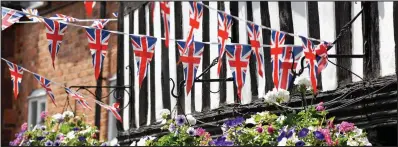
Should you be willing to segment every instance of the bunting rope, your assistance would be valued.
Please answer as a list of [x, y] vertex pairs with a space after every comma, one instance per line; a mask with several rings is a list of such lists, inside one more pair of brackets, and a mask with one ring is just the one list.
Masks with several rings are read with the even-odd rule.
[[[224, 11], [218, 10], [210, 7], [202, 3], [198, 3], [211, 10], [215, 10], [228, 15], [238, 20], [253, 24], [260, 26], [262, 28], [274, 31], [277, 31], [282, 32], [294, 37], [301, 37], [303, 36], [299, 35], [278, 30], [270, 28], [265, 26], [259, 25], [251, 21], [245, 20], [233, 15], [229, 14], [228, 14]], [[111, 33], [122, 35], [128, 35], [145, 36], [149, 36], [147, 35], [135, 34], [131, 34], [123, 32], [116, 31], [112, 30], [103, 29], [101, 30], [107, 31]], [[60, 20], [55, 20], [62, 23], [73, 26], [87, 28], [98, 29], [90, 26], [88, 26], [80, 25]], [[35, 17], [50, 19], [39, 15], [30, 14], [19, 10], [15, 10], [16, 11], [23, 14], [33, 16], [37, 16]], [[221, 44], [218, 42], [202, 42], [200, 43], [207, 44]], [[185, 41], [185, 39], [175, 39], [169, 38], [169, 40], [174, 41]], [[315, 40], [321, 42], [325, 42], [325, 41], [318, 39], [317, 39], [306, 37], [307, 38], [311, 40]], [[159, 39], [164, 40], [167, 38], [150, 36], [150, 37]], [[234, 43], [228, 43], [232, 45], [235, 44], [248, 45], [252, 46], [250, 44]], [[271, 47], [271, 45], [266, 44], [262, 44], [261, 47]], [[6, 8], [8, 7], [2, 7], [4, 9], [13, 10], [15, 9]]]
[[[93, 22], [99, 20], [97, 19], [76, 19], [75, 23], [76, 22]], [[22, 23], [20, 24], [25, 23], [41, 23], [38, 21], [19, 21], [15, 23]], [[61, 21], [59, 19], [51, 18], [49, 18], [49, 19], [57, 21]], [[107, 20], [112, 21], [116, 21], [119, 19], [105, 19]], [[32, 16], [36, 16], [38, 15], [34, 15]], [[28, 14], [31, 15], [33, 14]]]

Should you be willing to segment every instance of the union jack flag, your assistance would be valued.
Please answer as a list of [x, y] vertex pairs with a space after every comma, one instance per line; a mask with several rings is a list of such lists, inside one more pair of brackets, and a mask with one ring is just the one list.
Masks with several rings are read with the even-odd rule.
[[60, 48], [60, 44], [62, 43], [63, 36], [66, 30], [67, 26], [66, 24], [61, 23], [57, 21], [51, 20], [46, 18], [45, 17], [44, 22], [46, 29], [46, 34], [49, 45], [49, 50], [52, 60], [53, 67], [55, 70], [55, 66], [54, 63], [56, 55], [57, 55]]
[[280, 69], [280, 76], [279, 74], [280, 79], [279, 84], [279, 88], [287, 90], [289, 87], [293, 79], [293, 73], [291, 69], [296, 69], [297, 65], [301, 61], [299, 61], [301, 58], [303, 54], [303, 47], [301, 46], [287, 46], [283, 48], [282, 60], [283, 58], [279, 71]]
[[2, 7], [2, 30], [4, 30], [12, 25], [16, 22], [20, 20], [19, 19], [24, 15], [22, 14], [21, 14], [14, 10], [10, 9], [6, 8], [8, 9]]
[[185, 46], [183, 50], [184, 55], [185, 54], [189, 45], [193, 42], [194, 31], [198, 29], [199, 29], [200, 24], [202, 19], [203, 13], [203, 6], [197, 2], [193, 1], [190, 1], [189, 4], [190, 4], [189, 11], [190, 9], [189, 15], [190, 13], [189, 24], [190, 27], [188, 35], [185, 42], [186, 42]]
[[118, 12], [114, 12], [111, 14], [115, 17], [118, 17]]
[[327, 48], [333, 44], [330, 43], [325, 41], [325, 42], [322, 43], [318, 45], [315, 51], [316, 51], [317, 56], [316, 58], [318, 66], [318, 74], [327, 67], [328, 63], [328, 59]]
[[248, 67], [251, 54], [252, 53], [251, 46], [247, 45], [235, 44], [233, 45], [226, 45], [226, 53], [228, 58], [228, 62], [231, 68], [232, 73], [235, 83], [237, 87], [237, 93], [239, 98], [242, 99], [241, 95], [241, 91], [245, 83], [247, 68]]
[[75, 22], [79, 19], [73, 17], [61, 14], [55, 14], [54, 16], [50, 17], [50, 19], [55, 20], [61, 20], [67, 22]]
[[157, 38], [155, 38], [147, 36], [139, 36], [131, 35], [131, 39], [134, 53], [137, 64], [138, 70], [137, 72], [138, 76], [139, 86], [141, 89], [143, 79], [145, 78], [146, 74], [148, 69], [147, 66], [152, 59], [154, 54], [155, 45], [157, 40]]
[[261, 35], [261, 30], [259, 26], [254, 24], [247, 24], [247, 27], [248, 35], [250, 39], [250, 43], [255, 55], [257, 63], [257, 67], [258, 73], [262, 78], [263, 76], [263, 68], [264, 63], [263, 59], [264, 57], [263, 53], [263, 49], [260, 42], [262, 36]]
[[229, 35], [229, 31], [232, 25], [232, 17], [226, 13], [218, 12], [218, 42], [220, 43], [219, 48], [219, 54], [218, 63], [217, 73], [219, 76], [221, 69], [222, 64], [221, 60], [224, 54], [225, 50], [225, 45]]
[[50, 87], [51, 81], [37, 74], [34, 74], [35, 79], [39, 82], [42, 87], [46, 90], [47, 94], [51, 99], [54, 105], [57, 106], [55, 102], [55, 97]]
[[110, 39], [110, 32], [104, 30], [98, 29], [86, 28], [86, 34], [88, 38], [89, 46], [91, 52], [92, 58], [92, 62], [95, 72], [95, 78], [98, 79], [100, 72], [102, 68], [105, 56], [107, 52], [109, 37]]
[[169, 41], [170, 25], [170, 11], [169, 2], [167, 1], [161, 1], [160, 4], [161, 11], [163, 20], [165, 35], [164, 33], [165, 37], [165, 44], [167, 48], [169, 45]]
[[37, 17], [38, 14], [39, 16], [38, 11], [37, 9], [22, 9], [22, 11], [28, 14], [32, 14], [30, 15], [26, 15], [26, 17], [27, 17], [34, 22], [43, 22], [43, 19], [39, 17]]
[[84, 1], [86, 13], [88, 17], [89, 15], [89, 18], [92, 14], [92, 11], [96, 3], [95, 1]]
[[92, 109], [89, 105], [87, 101], [85, 100], [83, 96], [82, 96], [76, 92], [71, 91], [69, 88], [65, 88], [65, 90], [67, 93], [69, 95], [73, 98], [81, 105], [82, 105], [83, 108], [88, 108], [89, 110], [93, 110]]
[[194, 80], [196, 76], [197, 71], [199, 67], [204, 47], [204, 44], [200, 42], [194, 42], [190, 44], [186, 53], [184, 53], [184, 47], [186, 46], [186, 42], [182, 41], [177, 41], [178, 48], [180, 52], [180, 61], [181, 61], [183, 65], [184, 77], [186, 81], [186, 94], [188, 95], [194, 83]]
[[14, 98], [17, 99], [18, 93], [19, 95], [20, 87], [21, 83], [23, 74], [23, 68], [11, 62], [7, 61], [6, 62], [9, 67], [11, 78], [13, 85]]
[[271, 63], [273, 67], [272, 69], [272, 73], [274, 85], [278, 90], [279, 85], [279, 81], [280, 69], [283, 51], [283, 47], [285, 40], [285, 34], [281, 32], [277, 31], [271, 30], [271, 47], [270, 51], [271, 59]]
[[304, 53], [307, 66], [309, 69], [309, 74], [311, 83], [313, 90], [314, 93], [317, 93], [317, 81], [318, 67], [316, 56], [317, 56], [316, 51], [316, 50], [312, 41], [304, 37], [300, 36], [303, 42]]
[[100, 20], [95, 20], [91, 26], [98, 29], [103, 29], [105, 26], [109, 21], [109, 19], [98, 19]]
[[104, 108], [105, 109], [106, 109], [114, 115], [116, 119], [120, 121], [122, 124], [123, 122], [122, 118], [118, 112], [119, 110], [120, 112], [119, 105], [121, 104], [117, 103], [113, 103], [112, 106], [111, 106], [101, 103], [98, 102], [97, 104]]

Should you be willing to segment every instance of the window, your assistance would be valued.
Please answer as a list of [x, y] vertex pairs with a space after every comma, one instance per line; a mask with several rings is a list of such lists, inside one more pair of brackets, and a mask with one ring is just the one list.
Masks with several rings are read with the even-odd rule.
[[47, 96], [46, 93], [44, 89], [36, 89], [38, 90], [34, 90], [28, 98], [28, 110], [29, 108], [28, 117], [28, 126], [35, 126], [42, 123], [42, 121], [40, 117], [40, 113], [43, 111], [46, 111], [47, 99], [46, 100]]
[[[116, 137], [117, 133], [116, 121], [117, 121], [114, 116], [110, 113], [108, 113], [108, 140], [110, 140]], [[110, 85], [111, 86], [116, 86], [116, 75], [113, 76], [113, 77], [109, 79]], [[115, 94], [110, 94], [109, 97], [109, 104], [112, 104], [116, 102], [116, 101], [113, 95]], [[108, 90], [111, 91], [114, 89], [112, 88], [110, 89]]]

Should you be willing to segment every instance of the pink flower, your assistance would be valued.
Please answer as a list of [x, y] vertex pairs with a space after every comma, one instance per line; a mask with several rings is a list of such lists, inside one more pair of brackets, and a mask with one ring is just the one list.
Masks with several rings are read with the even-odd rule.
[[342, 132], [347, 132], [352, 130], [355, 129], [354, 124], [353, 123], [349, 123], [345, 121], [343, 121], [339, 126], [339, 131]]
[[45, 119], [47, 116], [47, 112], [46, 111], [42, 111], [40, 115], [41, 119]]
[[205, 130], [202, 128], [197, 128], [196, 131], [196, 135], [201, 136], [205, 134]]
[[325, 108], [323, 105], [323, 102], [320, 102], [316, 107], [317, 112], [318, 111], [322, 111], [326, 109]]
[[320, 129], [320, 132], [324, 135], [326, 142], [328, 146], [332, 146], [333, 144], [333, 140], [332, 142], [330, 134], [329, 129]]
[[270, 125], [267, 129], [268, 133], [271, 134], [274, 132], [274, 128]]
[[333, 120], [328, 120], [327, 123], [327, 127], [331, 129], [335, 129], [334, 128]]
[[28, 124], [26, 122], [22, 124], [21, 127], [21, 131], [26, 131], [28, 127]]
[[263, 127], [261, 125], [256, 128], [256, 129], [258, 133], [263, 133]]

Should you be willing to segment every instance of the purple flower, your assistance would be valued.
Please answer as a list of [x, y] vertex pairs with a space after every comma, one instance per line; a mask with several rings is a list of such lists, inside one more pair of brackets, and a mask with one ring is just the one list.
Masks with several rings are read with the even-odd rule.
[[288, 138], [292, 137], [294, 132], [294, 128], [293, 128], [287, 133], [286, 138]]
[[194, 128], [191, 127], [187, 129], [187, 133], [191, 136], [195, 136], [196, 133]]
[[323, 102], [320, 102], [316, 107], [317, 112], [318, 111], [322, 111], [326, 109], [325, 108], [323, 105]]
[[324, 140], [325, 137], [324, 137], [323, 133], [319, 131], [315, 131], [314, 133], [313, 131], [314, 136], [319, 140]]
[[86, 140], [87, 139], [83, 136], [79, 136], [78, 139], [80, 142], [85, 142]]
[[52, 146], [53, 144], [53, 142], [49, 140], [46, 142], [45, 141], [45, 146]]
[[339, 126], [339, 128], [338, 128], [340, 132], [347, 132], [352, 130], [355, 129], [354, 124], [353, 123], [349, 123], [345, 121], [343, 121]]
[[284, 131], [283, 130], [279, 136], [278, 135], [277, 141], [279, 142], [284, 138], [286, 137], [286, 132]]
[[309, 129], [305, 128], [301, 129], [302, 130], [298, 133], [298, 137], [301, 138], [307, 136], [307, 135], [309, 131]]
[[41, 130], [43, 130], [43, 132], [46, 128], [47, 127], [43, 125], [42, 127], [41, 125]]
[[46, 111], [42, 111], [40, 115], [40, 116], [43, 121], [47, 116], [48, 113]]
[[234, 120], [236, 125], [240, 125], [246, 120], [242, 117], [238, 117]]
[[100, 145], [101, 146], [108, 146], [106, 142], [105, 142]]
[[79, 131], [79, 129], [80, 128], [76, 127], [71, 130], [75, 131]]
[[11, 146], [16, 146], [14, 142], [15, 141], [10, 141], [9, 144]]
[[40, 141], [44, 139], [46, 137], [41, 136], [37, 136], [39, 137], [36, 137], [36, 140]]
[[23, 132], [27, 130], [28, 126], [28, 124], [26, 122], [22, 124], [21, 127], [21, 131], [23, 131]]
[[304, 146], [305, 144], [305, 142], [301, 141], [297, 141], [299, 142], [296, 142], [295, 146]]
[[43, 131], [43, 135], [48, 135], [49, 133], [47, 131]]
[[58, 140], [54, 142], [54, 146], [60, 146], [61, 144], [62, 143]]
[[222, 136], [218, 138], [214, 141], [211, 143], [217, 146], [233, 146], [234, 143], [231, 141], [226, 141], [226, 137], [224, 136]]
[[176, 128], [177, 127], [173, 124], [170, 124], [168, 129], [169, 129], [170, 132], [174, 132]]
[[179, 115], [177, 116], [176, 116], [175, 120], [177, 125], [180, 126], [184, 125], [186, 121], [186, 119], [184, 115]]

